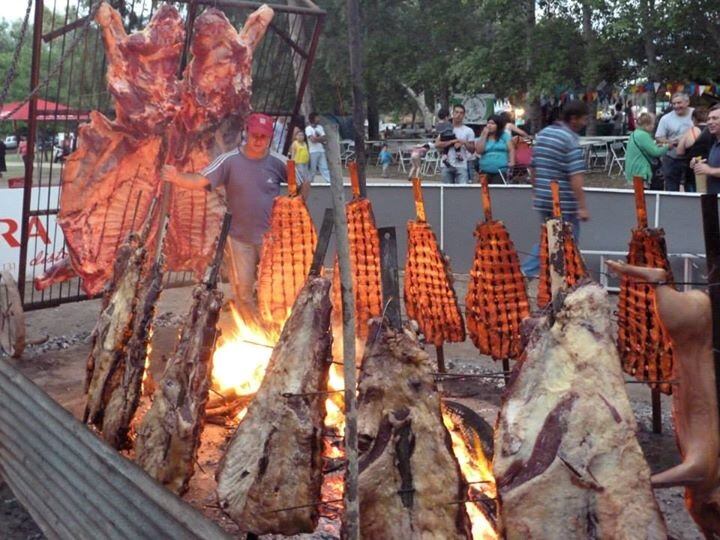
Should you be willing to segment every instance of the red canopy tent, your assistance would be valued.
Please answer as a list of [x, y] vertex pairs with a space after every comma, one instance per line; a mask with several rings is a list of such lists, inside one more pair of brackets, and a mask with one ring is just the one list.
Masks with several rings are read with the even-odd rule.
[[[37, 121], [84, 121], [89, 119], [89, 114], [85, 111], [74, 110], [65, 105], [41, 99], [37, 99]], [[3, 105], [0, 109], [0, 121], [25, 121], [29, 120], [29, 103], [23, 104], [19, 109], [15, 110], [21, 102], [11, 102]]]

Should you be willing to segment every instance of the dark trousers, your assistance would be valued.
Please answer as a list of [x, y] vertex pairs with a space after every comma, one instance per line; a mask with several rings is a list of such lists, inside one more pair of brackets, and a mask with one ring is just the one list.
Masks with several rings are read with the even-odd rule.
[[665, 155], [662, 160], [663, 173], [666, 191], [680, 191], [680, 185], [685, 184], [685, 192], [696, 192], [696, 187], [694, 173], [690, 168], [688, 160], [682, 159], [674, 159]]

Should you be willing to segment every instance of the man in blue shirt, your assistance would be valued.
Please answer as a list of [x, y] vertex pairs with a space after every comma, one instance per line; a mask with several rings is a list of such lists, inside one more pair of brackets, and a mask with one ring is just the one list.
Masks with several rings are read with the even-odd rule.
[[693, 159], [692, 166], [695, 174], [703, 174], [707, 175], [707, 192], [711, 194], [720, 194], [720, 104], [715, 104], [709, 111], [707, 121], [707, 128], [714, 140], [707, 161], [696, 158]]
[[[531, 181], [533, 185], [533, 208], [539, 212], [542, 224], [552, 216], [552, 206], [551, 181], [557, 181], [560, 189], [560, 202], [563, 219], [572, 225], [576, 241], [579, 237], [579, 221], [589, 220], [589, 213], [586, 206], [583, 188], [585, 164], [577, 133], [581, 131], [587, 123], [588, 115], [587, 105], [581, 101], [569, 101], [562, 109], [561, 120], [539, 132], [536, 138], [531, 165]], [[531, 254], [522, 265], [523, 274], [528, 277], [536, 277], [539, 272], [539, 244], [533, 247]]]
[[228, 207], [232, 215], [228, 245], [231, 262], [229, 269], [237, 308], [244, 317], [254, 319], [258, 316], [254, 289], [263, 236], [269, 227], [273, 202], [280, 192], [280, 182], [286, 182], [286, 166], [284, 157], [269, 150], [273, 134], [273, 121], [268, 115], [253, 113], [246, 122], [247, 143], [219, 156], [199, 173], [181, 173], [172, 165], [164, 166], [161, 173], [164, 180], [186, 189], [216, 189], [221, 187], [225, 189]]

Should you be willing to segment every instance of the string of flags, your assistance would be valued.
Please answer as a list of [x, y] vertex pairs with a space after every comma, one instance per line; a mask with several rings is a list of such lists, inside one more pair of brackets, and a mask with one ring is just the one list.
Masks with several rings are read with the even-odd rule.
[[638, 94], [650, 92], [659, 93], [668, 93], [673, 94], [677, 92], [684, 92], [692, 96], [701, 96], [706, 93], [717, 95], [720, 93], [720, 85], [714, 84], [682, 83], [673, 82], [669, 83], [651, 82], [633, 85], [628, 88], [628, 92], [632, 94]]

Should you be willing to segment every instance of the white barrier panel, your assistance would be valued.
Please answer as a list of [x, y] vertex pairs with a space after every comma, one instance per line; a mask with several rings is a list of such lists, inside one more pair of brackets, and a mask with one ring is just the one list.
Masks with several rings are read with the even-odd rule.
[[[56, 221], [55, 214], [47, 216], [30, 216], [29, 221], [29, 236], [27, 269], [26, 276], [40, 276], [48, 268], [65, 256], [63, 234]], [[0, 194], [0, 269], [9, 271], [17, 280], [20, 253], [23, 189], [1, 189]], [[31, 208], [36, 208], [53, 211], [58, 208], [59, 188], [37, 188], [32, 190]]]

